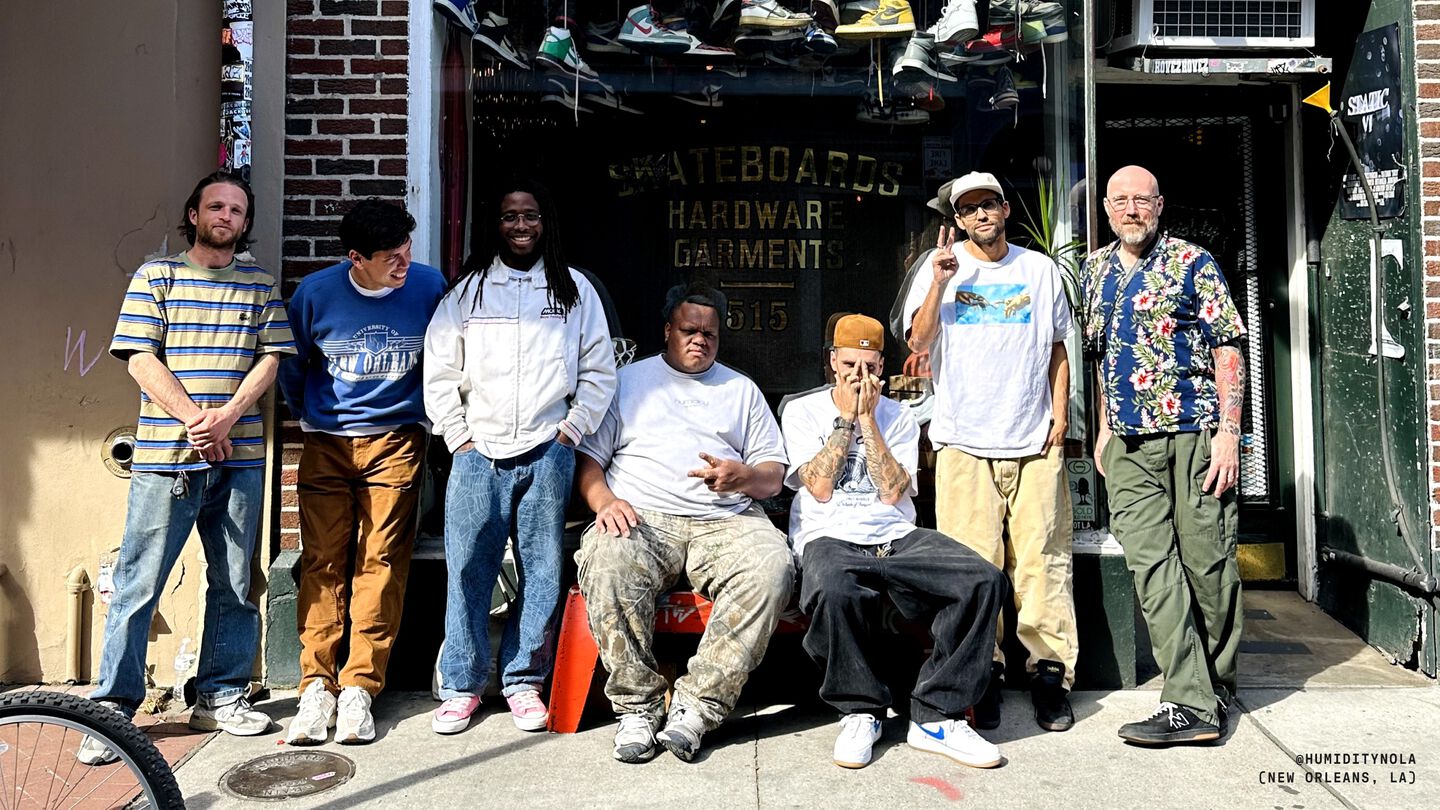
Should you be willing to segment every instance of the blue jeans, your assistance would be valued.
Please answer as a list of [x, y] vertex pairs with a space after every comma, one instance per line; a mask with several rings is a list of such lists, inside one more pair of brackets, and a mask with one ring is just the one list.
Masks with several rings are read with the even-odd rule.
[[193, 528], [198, 530], [207, 563], [204, 629], [198, 661], [197, 690], [202, 706], [219, 707], [241, 698], [249, 685], [259, 637], [259, 610], [248, 599], [258, 523], [262, 508], [264, 469], [217, 467], [181, 475], [137, 472], [131, 477], [125, 530], [114, 572], [115, 594], [107, 614], [97, 688], [90, 699], [114, 701], [131, 715], [145, 697], [145, 658], [151, 621], [165, 584]]
[[445, 544], [447, 567], [447, 599], [444, 644], [439, 666], [441, 699], [481, 694], [486, 684], [490, 660], [489, 617], [492, 595], [501, 567], [506, 544], [514, 527], [518, 594], [502, 635], [498, 665], [504, 695], [541, 688], [552, 665], [554, 619], [559, 601], [563, 531], [575, 462], [573, 449], [552, 440], [514, 458], [493, 460], [472, 449], [454, 456], [445, 502]]

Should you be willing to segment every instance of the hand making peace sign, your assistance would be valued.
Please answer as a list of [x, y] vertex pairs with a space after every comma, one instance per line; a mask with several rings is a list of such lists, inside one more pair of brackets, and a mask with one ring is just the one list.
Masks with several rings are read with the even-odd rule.
[[958, 269], [958, 261], [953, 250], [956, 234], [956, 227], [942, 225], [939, 230], [936, 247], [931, 262], [936, 286], [942, 286], [954, 276]]

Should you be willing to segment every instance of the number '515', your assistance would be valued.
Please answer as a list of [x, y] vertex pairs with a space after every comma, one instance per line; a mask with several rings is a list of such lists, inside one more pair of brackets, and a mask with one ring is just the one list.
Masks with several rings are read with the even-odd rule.
[[765, 302], [758, 300], [748, 302], [731, 298], [728, 303], [726, 322], [727, 330], [738, 331], [748, 329], [752, 331], [784, 331], [788, 326], [787, 301], [777, 300]]

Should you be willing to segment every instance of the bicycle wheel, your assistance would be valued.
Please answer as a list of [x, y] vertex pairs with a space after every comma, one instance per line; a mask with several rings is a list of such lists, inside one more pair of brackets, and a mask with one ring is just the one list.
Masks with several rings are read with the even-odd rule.
[[[184, 808], [184, 801], [169, 765], [147, 736], [119, 713], [81, 696], [42, 691], [0, 694], [0, 810], [68, 808]], [[116, 754], [118, 761], [97, 766], [82, 764], [77, 758], [81, 742], [89, 735]]]

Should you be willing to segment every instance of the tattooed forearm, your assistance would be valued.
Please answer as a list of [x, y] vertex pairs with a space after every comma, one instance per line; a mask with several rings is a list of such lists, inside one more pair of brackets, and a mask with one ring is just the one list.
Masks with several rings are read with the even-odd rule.
[[828, 502], [835, 486], [845, 466], [846, 455], [851, 439], [851, 430], [836, 428], [830, 435], [819, 453], [799, 468], [798, 475], [808, 491], [820, 502]]
[[892, 455], [879, 432], [876, 422], [872, 419], [861, 419], [861, 427], [868, 472], [882, 503], [891, 504], [898, 502], [908, 488], [910, 481], [909, 473]]
[[1236, 346], [1222, 346], [1214, 350], [1217, 390], [1220, 403], [1220, 431], [1238, 436], [1242, 429], [1242, 417], [1246, 379], [1246, 369], [1242, 351]]

